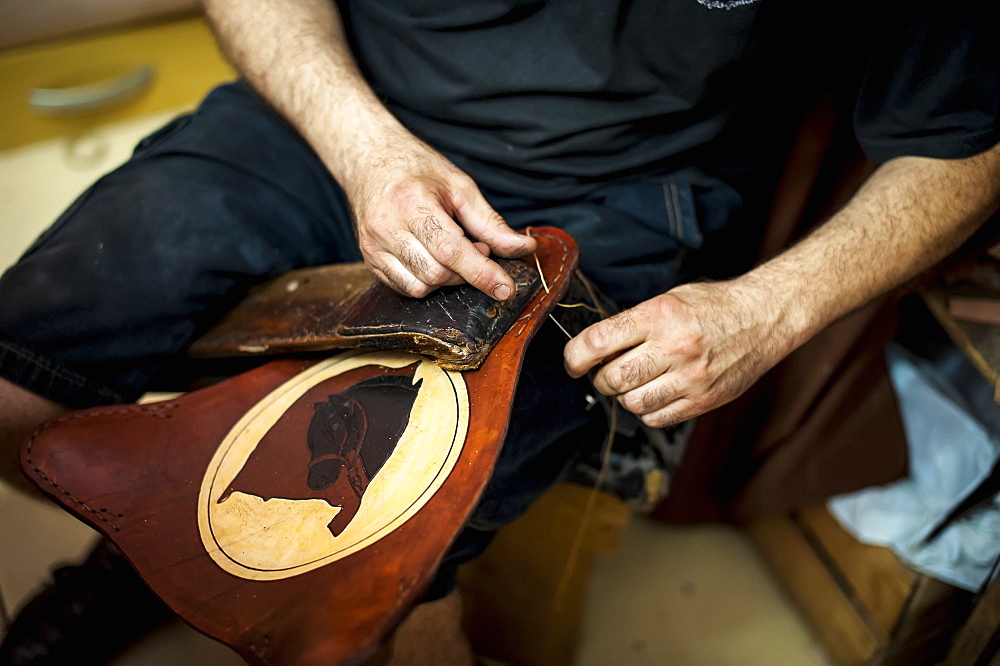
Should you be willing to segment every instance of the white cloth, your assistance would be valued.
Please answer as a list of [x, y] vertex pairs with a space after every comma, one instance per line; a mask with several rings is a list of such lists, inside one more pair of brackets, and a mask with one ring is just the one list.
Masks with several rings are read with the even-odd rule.
[[832, 498], [827, 507], [849, 533], [863, 543], [890, 547], [911, 568], [964, 589], [976, 591], [987, 581], [1000, 554], [1000, 496], [994, 497], [991, 506], [955, 521], [927, 544], [923, 540], [989, 473], [1000, 455], [1000, 437], [991, 427], [998, 413], [988, 413], [985, 419], [978, 418], [967, 409], [960, 394], [948, 388], [931, 366], [898, 345], [891, 345], [887, 350], [890, 374], [897, 396], [909, 447], [910, 473], [908, 478], [880, 487], [874, 487]]

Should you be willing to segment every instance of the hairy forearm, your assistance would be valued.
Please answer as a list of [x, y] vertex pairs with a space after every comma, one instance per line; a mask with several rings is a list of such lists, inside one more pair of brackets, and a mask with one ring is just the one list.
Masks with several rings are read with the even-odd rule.
[[897, 158], [881, 166], [843, 209], [794, 247], [739, 279], [743, 286], [768, 301], [768, 309], [781, 319], [786, 354], [835, 320], [897, 286], [941, 260], [968, 238], [1000, 205], [1000, 144], [994, 148], [967, 159], [946, 160], [912, 157]]
[[405, 131], [374, 95], [356, 67], [349, 49], [336, 5], [330, 0], [204, 0], [205, 9], [221, 45], [242, 75], [299, 130], [339, 181], [350, 182], [373, 142], [388, 141], [388, 137]]
[[332, 0], [204, 0], [204, 5], [221, 44], [244, 77], [291, 122], [312, 147], [343, 190], [351, 206], [358, 246], [366, 263], [378, 278], [404, 294], [420, 298], [441, 286], [466, 282], [502, 301], [513, 294], [514, 282], [490, 256], [518, 257], [534, 251], [534, 240], [514, 232], [485, 200], [475, 183], [449, 160], [409, 132], [384, 107], [363, 78], [352, 57], [337, 6]]
[[902, 157], [880, 167], [845, 208], [797, 245], [739, 278], [727, 282], [686, 284], [590, 327], [568, 343], [565, 352], [566, 370], [575, 377], [593, 371], [595, 387], [603, 394], [613, 396], [648, 425], [662, 427], [695, 417], [735, 398], [777, 362], [830, 323], [939, 261], [970, 235], [1000, 204], [1000, 146], [972, 158], [949, 161]]

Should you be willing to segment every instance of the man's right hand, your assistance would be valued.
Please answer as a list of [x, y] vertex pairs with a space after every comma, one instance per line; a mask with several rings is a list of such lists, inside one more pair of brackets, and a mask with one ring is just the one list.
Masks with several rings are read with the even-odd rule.
[[343, 188], [353, 209], [358, 240], [365, 261], [381, 280], [400, 292], [417, 298], [441, 286], [466, 282], [502, 301], [513, 294], [514, 282], [489, 256], [518, 257], [534, 252], [536, 241], [512, 231], [487, 203], [471, 179], [440, 154], [415, 137], [396, 120], [369, 87], [353, 61], [336, 3], [326, 0], [203, 0], [206, 12], [223, 47], [246, 79], [299, 130]]
[[500, 301], [513, 295], [514, 283], [498, 264], [489, 258], [491, 253], [507, 258], [524, 256], [536, 250], [536, 241], [512, 230], [486, 201], [473, 181], [442, 155], [400, 127], [382, 131], [379, 139], [366, 141], [363, 149], [351, 157], [353, 167], [344, 173], [343, 186], [353, 209], [359, 245], [366, 263], [380, 279], [399, 292], [414, 297], [424, 297], [440, 286], [468, 283]]

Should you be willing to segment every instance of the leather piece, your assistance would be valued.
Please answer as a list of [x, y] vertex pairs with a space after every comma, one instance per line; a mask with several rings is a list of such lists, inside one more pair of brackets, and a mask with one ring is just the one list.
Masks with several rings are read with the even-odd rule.
[[301, 432], [295, 438], [300, 444], [304, 441], [309, 451], [308, 465], [303, 451], [299, 459], [287, 455], [289, 431], [276, 428], [266, 434], [258, 446], [259, 455], [251, 457], [222, 494], [219, 501], [224, 502], [235, 492], [249, 493], [266, 501], [283, 496], [283, 491], [298, 488], [297, 499], [323, 499], [342, 509], [327, 526], [334, 536], [339, 536], [357, 514], [367, 487], [395, 448], [407, 422], [421, 383], [413, 380], [414, 365], [397, 370], [384, 370], [331, 395], [326, 391], [317, 391], [314, 399], [303, 400], [300, 413], [294, 415], [306, 429], [304, 438]]
[[253, 288], [243, 300], [189, 347], [187, 355], [196, 358], [225, 358], [237, 356], [271, 355], [319, 348], [361, 297], [377, 282], [363, 263], [346, 263], [291, 271]]
[[439, 289], [423, 300], [403, 297], [379, 283], [372, 286], [345, 317], [337, 331], [341, 345], [403, 350], [432, 356], [444, 368], [460, 370], [478, 367], [501, 335], [508, 330], [525, 305], [542, 285], [535, 267], [522, 260], [496, 259], [515, 282], [515, 295], [506, 301], [497, 301], [467, 284]]
[[[329, 563], [321, 558], [294, 576], [248, 565], [232, 565], [244, 552], [207, 539], [222, 533], [211, 512], [241, 515], [225, 508], [235, 501], [247, 501], [242, 507], [267, 504], [240, 485], [227, 499], [221, 496], [235, 475], [249, 470], [254, 456], [266, 456], [254, 478], [240, 481], [278, 483], [287, 506], [301, 507], [292, 476], [305, 478], [312, 458], [307, 438], [316, 403], [366, 383], [370, 378], [399, 372], [379, 364], [365, 365], [309, 385], [260, 427], [256, 442], [271, 436], [274, 446], [256, 445], [242, 463], [231, 456], [243, 434], [253, 431], [259, 416], [288, 396], [281, 388], [322, 368], [367, 357], [368, 352], [349, 352], [322, 361], [295, 359], [278, 360], [231, 379], [173, 400], [149, 405], [114, 406], [70, 413], [39, 430], [22, 449], [22, 464], [30, 479], [62, 506], [109, 537], [151, 587], [171, 608], [198, 630], [231, 646], [252, 664], [310, 664], [359, 663], [370, 657], [431, 581], [438, 564], [482, 494], [505, 436], [516, 381], [527, 344], [566, 290], [579, 255], [570, 236], [555, 229], [537, 229], [538, 257], [550, 290], [538, 292], [477, 370], [452, 375], [431, 363], [423, 385], [464, 385], [467, 396], [467, 436], [449, 450], [455, 464], [435, 477], [434, 489], [423, 493], [420, 508], [389, 506], [404, 517], [361, 541]], [[355, 496], [363, 512], [390, 502], [397, 484], [386, 485], [387, 475], [401, 461], [392, 458], [368, 480], [363, 498], [339, 482], [330, 487], [349, 512], [355, 511], [343, 497]], [[307, 548], [311, 533], [331, 533], [324, 521], [317, 529], [286, 531], [292, 542], [280, 542], [282, 554], [296, 556]], [[419, 396], [412, 412], [431, 412], [418, 429], [436, 427], [443, 398], [421, 403]], [[433, 467], [435, 440], [416, 448], [406, 463]], [[282, 512], [278, 521], [246, 535], [247, 540], [264, 539], [290, 517]], [[363, 520], [359, 513], [349, 525], [337, 525], [345, 536]], [[287, 475], [282, 470], [285, 458], [303, 462]], [[397, 369], [413, 363], [412, 357], [395, 352], [377, 352], [402, 357]], [[379, 408], [366, 399], [365, 410], [378, 418]], [[235, 459], [239, 464], [225, 475], [224, 469]]]
[[502, 303], [467, 285], [439, 289], [423, 300], [401, 296], [376, 280], [361, 263], [296, 270], [260, 286], [191, 346], [189, 356], [203, 358], [323, 351], [332, 349], [365, 348], [395, 349], [423, 354], [436, 359], [442, 367], [461, 371], [476, 368], [542, 285], [532, 261], [495, 259], [511, 275], [515, 284], [515, 296]]

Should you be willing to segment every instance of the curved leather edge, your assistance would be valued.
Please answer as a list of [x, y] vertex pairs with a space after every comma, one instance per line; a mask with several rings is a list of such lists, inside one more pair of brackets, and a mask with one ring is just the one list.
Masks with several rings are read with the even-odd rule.
[[466, 370], [477, 368], [542, 285], [533, 261], [497, 258], [496, 262], [513, 278], [516, 293], [506, 301], [497, 301], [468, 284], [441, 288], [422, 299], [403, 297], [372, 277], [363, 264], [344, 264], [301, 269], [282, 275], [252, 289], [246, 297], [192, 344], [187, 353], [192, 358], [217, 358], [243, 356], [265, 356], [356, 348], [390, 349], [428, 355], [447, 369]]
[[[564, 231], [538, 228], [531, 233], [539, 242], [537, 257], [545, 283], [477, 371], [463, 372], [471, 398], [469, 434], [455, 470], [423, 511], [395, 531], [384, 545], [410, 543], [404, 560], [388, 560], [383, 548], [342, 560], [304, 576], [295, 589], [296, 602], [282, 606], [287, 612], [262, 616], [259, 624], [246, 625], [237, 618], [248, 597], [255, 597], [272, 583], [220, 579], [210, 564], [198, 564], [208, 554], [164, 554], [180, 538], [174, 524], [188, 526], [196, 512], [198, 479], [204, 473], [203, 460], [211, 455], [223, 435], [247, 410], [286, 378], [312, 365], [315, 361], [293, 360], [276, 361], [219, 384], [164, 403], [104, 407], [70, 413], [39, 429], [22, 448], [22, 464], [27, 475], [47, 494], [80, 519], [110, 537], [154, 590], [194, 628], [233, 647], [251, 663], [337, 663], [367, 659], [419, 599], [438, 564], [482, 495], [505, 437], [513, 395], [526, 346], [567, 290], [578, 260], [577, 246]], [[351, 613], [351, 607], [331, 602], [329, 588], [340, 576], [356, 580], [357, 572], [385, 566], [406, 583], [387, 587], [380, 596], [369, 590], [361, 599], [349, 584], [343, 597], [363, 604], [374, 619], [360, 627], [357, 615], [348, 618], [355, 627], [345, 635], [329, 629], [338, 626], [337, 613]], [[316, 620], [298, 617], [303, 605], [324, 610], [323, 633], [301, 634]], [[212, 586], [188, 580], [194, 575], [213, 575]], [[197, 444], [193, 440], [207, 437], [215, 444]], [[191, 600], [206, 587], [204, 601]]]

